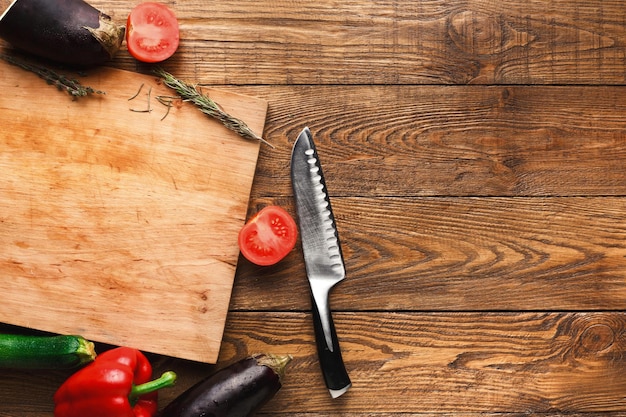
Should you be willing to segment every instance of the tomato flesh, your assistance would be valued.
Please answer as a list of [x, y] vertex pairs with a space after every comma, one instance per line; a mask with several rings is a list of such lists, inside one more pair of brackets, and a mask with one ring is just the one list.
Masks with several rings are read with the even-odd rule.
[[130, 13], [127, 19], [126, 30], [126, 40], [129, 53], [136, 59], [143, 62], [154, 63], [163, 61], [171, 57], [175, 52], [179, 45], [179, 28], [178, 21], [173, 11], [164, 4], [153, 2], [144, 2], [136, 6]]
[[294, 248], [297, 238], [297, 226], [290, 214], [280, 207], [276, 206], [267, 206], [260, 211], [248, 221], [240, 231], [238, 238], [239, 247], [243, 256], [250, 261], [258, 265], [267, 266], [275, 264], [282, 259]]

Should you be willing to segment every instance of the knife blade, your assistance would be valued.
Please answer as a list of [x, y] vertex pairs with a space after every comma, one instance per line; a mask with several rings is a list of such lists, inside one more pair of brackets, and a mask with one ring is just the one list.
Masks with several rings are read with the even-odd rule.
[[345, 278], [345, 269], [341, 247], [321, 165], [309, 127], [305, 127], [294, 143], [291, 159], [291, 176], [297, 215], [307, 276], [309, 281], [312, 300], [312, 312], [318, 356], [326, 385], [332, 397], [336, 398], [343, 395], [352, 385], [344, 364], [329, 304], [329, 295], [332, 288]]

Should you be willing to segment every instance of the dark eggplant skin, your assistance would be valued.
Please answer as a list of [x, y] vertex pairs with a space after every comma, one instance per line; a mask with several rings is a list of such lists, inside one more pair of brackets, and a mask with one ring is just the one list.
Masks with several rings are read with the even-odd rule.
[[124, 40], [125, 28], [112, 22], [111, 18], [82, 0], [14, 0], [4, 11], [0, 19], [0, 37], [15, 47], [36, 56], [64, 64], [83, 67], [103, 64], [114, 56]]
[[246, 417], [251, 416], [261, 407], [274, 397], [282, 385], [281, 379], [284, 373], [284, 369], [291, 359], [291, 356], [280, 356], [261, 354], [243, 359], [201, 380], [176, 398], [157, 414], [157, 417]]

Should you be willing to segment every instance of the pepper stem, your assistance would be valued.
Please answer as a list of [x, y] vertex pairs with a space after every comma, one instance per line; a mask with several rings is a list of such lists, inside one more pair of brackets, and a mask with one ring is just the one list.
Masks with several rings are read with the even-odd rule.
[[131, 391], [128, 398], [132, 400], [146, 394], [151, 393], [160, 389], [169, 387], [173, 386], [176, 381], [177, 377], [176, 373], [172, 371], [167, 371], [158, 378], [154, 380], [141, 384], [133, 386]]

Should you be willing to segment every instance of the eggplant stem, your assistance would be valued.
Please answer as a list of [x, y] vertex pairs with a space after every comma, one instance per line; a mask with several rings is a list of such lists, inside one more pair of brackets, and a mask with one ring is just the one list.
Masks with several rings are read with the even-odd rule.
[[284, 377], [285, 371], [286, 366], [292, 361], [293, 357], [289, 355], [262, 354], [256, 356], [257, 363], [260, 365], [266, 366], [273, 370], [281, 379]]
[[119, 49], [125, 37], [125, 27], [114, 23], [110, 17], [100, 12], [99, 21], [99, 28], [93, 28], [84, 26], [83, 28], [89, 31], [94, 38], [98, 41], [103, 48], [112, 59]]

